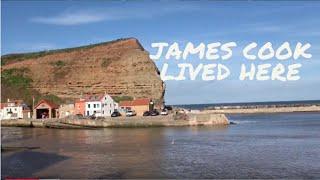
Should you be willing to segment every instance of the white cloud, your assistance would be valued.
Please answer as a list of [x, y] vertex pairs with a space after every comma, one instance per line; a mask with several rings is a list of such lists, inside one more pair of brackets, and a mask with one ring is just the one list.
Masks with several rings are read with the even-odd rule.
[[92, 14], [85, 12], [76, 12], [74, 13], [68, 13], [60, 14], [56, 16], [48, 17], [35, 17], [30, 20], [33, 22], [46, 24], [63, 25], [73, 25], [84, 24], [102, 21], [105, 20], [106, 17], [102, 15], [98, 14]]
[[141, 7], [129, 8], [124, 6], [117, 8], [98, 8], [87, 10], [68, 10], [62, 13], [51, 16], [39, 16], [31, 18], [30, 21], [32, 22], [45, 24], [69, 26], [93, 23], [104, 21], [110, 21], [126, 19], [143, 18], [151, 18], [155, 16], [158, 16], [176, 12], [186, 11], [199, 9], [194, 6], [185, 5], [179, 6], [169, 6], [160, 6], [162, 7], [155, 6], [148, 9]]

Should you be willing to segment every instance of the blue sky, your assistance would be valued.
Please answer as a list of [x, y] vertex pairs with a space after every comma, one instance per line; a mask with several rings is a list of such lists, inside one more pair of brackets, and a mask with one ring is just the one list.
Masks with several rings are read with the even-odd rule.
[[[202, 79], [181, 81], [166, 81], [166, 103], [171, 104], [184, 104], [209, 103], [267, 101], [310, 100], [320, 100], [320, 94], [320, 20], [320, 2], [314, 1], [305, 2], [247, 1], [224, 2], [218, 1], [156, 1], [152, 2], [142, 1], [122, 2], [107, 1], [2, 1], [1, 13], [2, 17], [1, 48], [2, 54], [26, 52], [71, 47], [107, 41], [127, 37], [136, 37], [152, 55], [156, 52], [150, 45], [154, 42], [166, 42], [170, 43], [177, 42], [183, 47], [190, 41], [196, 44], [202, 42], [206, 43], [219, 42], [223, 43], [233, 41], [237, 43], [238, 47], [234, 49], [233, 56], [228, 62], [199, 60], [196, 56], [191, 56], [186, 60], [195, 66], [200, 63], [221, 63], [227, 65], [231, 71], [230, 78], [223, 81], [202, 81]], [[300, 59], [295, 62], [292, 58], [283, 64], [299, 63], [303, 65], [300, 71], [301, 80], [286, 82], [272, 81], [239, 81], [237, 77], [241, 63], [249, 64], [241, 54], [241, 48], [253, 41], [261, 45], [269, 41], [278, 46], [283, 42], [287, 41], [293, 44], [300, 42], [313, 45], [308, 52], [312, 54], [312, 58], [308, 60]], [[171, 59], [167, 60], [163, 58], [155, 62], [161, 71], [164, 62], [169, 63], [171, 73], [177, 73], [177, 64], [182, 62]], [[264, 63], [277, 64], [278, 60], [274, 59]], [[256, 64], [263, 63], [256, 60]]]

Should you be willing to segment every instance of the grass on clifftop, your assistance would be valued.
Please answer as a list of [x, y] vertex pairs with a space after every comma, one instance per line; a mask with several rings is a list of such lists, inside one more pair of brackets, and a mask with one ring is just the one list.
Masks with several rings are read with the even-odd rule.
[[39, 58], [48, 55], [56, 53], [69, 52], [77, 50], [80, 50], [92, 48], [101, 45], [105, 45], [114, 43], [120, 41], [131, 39], [132, 38], [123, 38], [119, 39], [101, 43], [93, 44], [82, 46], [77, 47], [60, 49], [43, 51], [27, 53], [9, 54], [1, 56], [1, 65], [5, 65], [11, 63], [17, 62], [32, 58]]

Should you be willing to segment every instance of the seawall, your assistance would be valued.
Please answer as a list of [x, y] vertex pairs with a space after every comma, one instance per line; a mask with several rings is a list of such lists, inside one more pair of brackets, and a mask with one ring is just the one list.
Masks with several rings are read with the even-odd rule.
[[1, 120], [1, 126], [26, 127], [32, 127], [55, 128], [73, 129], [82, 128], [124, 128], [147, 127], [161, 127], [184, 126], [189, 126], [218, 125], [228, 125], [229, 123], [227, 117], [223, 114], [188, 114], [186, 119], [177, 119], [172, 115], [165, 116], [145, 117], [126, 117], [108, 118], [95, 120], [89, 119], [58, 119], [36, 120], [29, 119], [11, 120]]
[[311, 106], [289, 107], [270, 107], [262, 108], [264, 107], [258, 108], [238, 108], [222, 109], [204, 110], [199, 113], [208, 114], [209, 112], [209, 114], [213, 113], [214, 114], [239, 114], [244, 113], [242, 114], [249, 113], [282, 113], [301, 112], [320, 112], [320, 106], [319, 106], [313, 105], [315, 106]]

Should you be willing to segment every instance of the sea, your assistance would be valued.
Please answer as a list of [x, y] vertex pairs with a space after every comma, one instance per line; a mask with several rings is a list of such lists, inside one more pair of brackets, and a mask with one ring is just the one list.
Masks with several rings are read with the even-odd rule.
[[195, 110], [202, 110], [208, 108], [216, 107], [231, 106], [269, 106], [273, 105], [280, 106], [299, 106], [316, 105], [320, 105], [320, 100], [305, 100], [303, 101], [277, 101], [257, 102], [247, 102], [227, 103], [219, 103], [199, 104], [178, 104], [172, 105], [170, 106], [177, 107]]
[[1, 128], [2, 151], [1, 166], [1, 178], [24, 178], [99, 178], [108, 179], [131, 178], [138, 179], [145, 178], [195, 179], [320, 179], [320, 113], [316, 112], [302, 113], [250, 114], [241, 114], [227, 115], [230, 121], [235, 122], [235, 125], [221, 126], [175, 127], [140, 128], [118, 128], [85, 130], [6, 127]]

